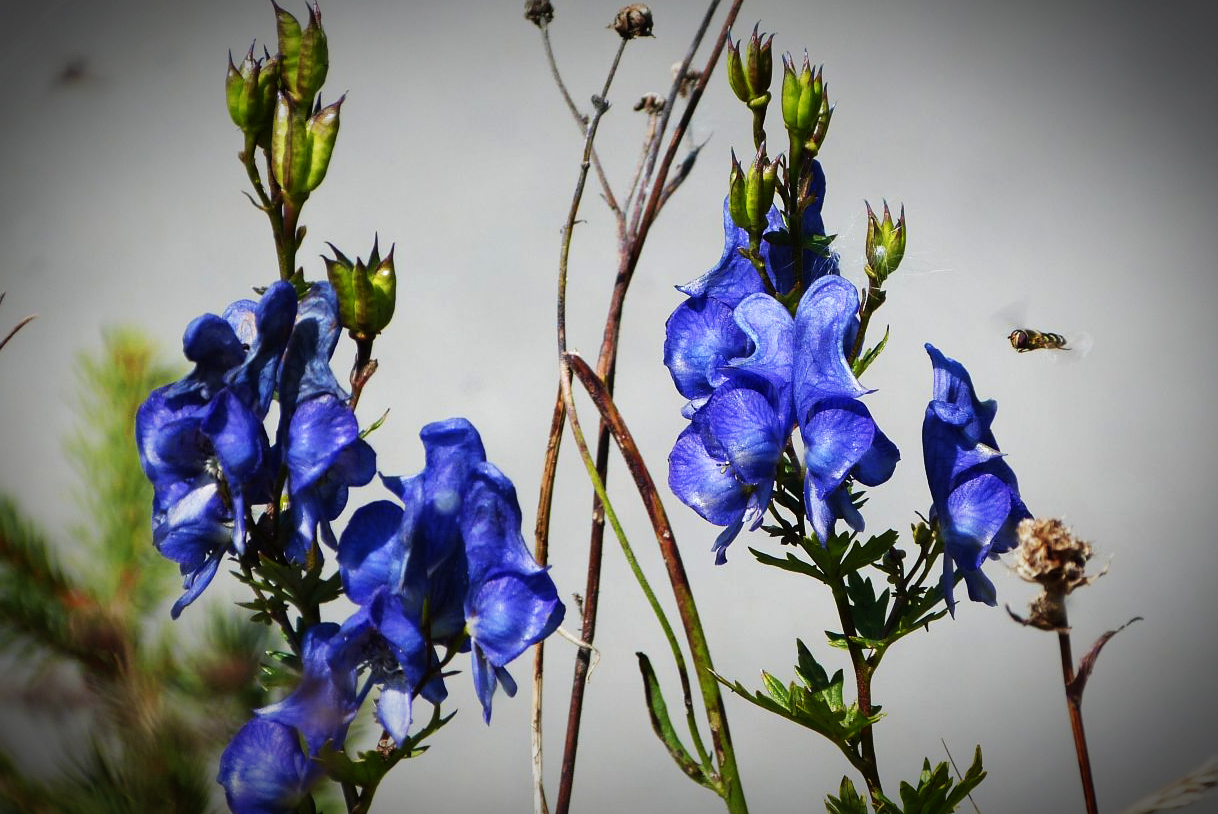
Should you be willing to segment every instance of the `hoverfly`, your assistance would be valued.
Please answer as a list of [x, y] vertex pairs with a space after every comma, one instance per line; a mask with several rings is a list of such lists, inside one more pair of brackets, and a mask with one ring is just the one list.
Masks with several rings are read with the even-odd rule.
[[1003, 330], [1009, 332], [1006, 337], [1009, 344], [1016, 352], [1043, 351], [1043, 355], [1054, 361], [1078, 362], [1090, 352], [1094, 343], [1091, 335], [1083, 332], [1063, 333], [1037, 330], [1026, 326], [1028, 310], [1026, 302], [1022, 301], [1011, 304], [995, 315], [995, 322], [1004, 326]]
[[1029, 328], [1017, 328], [1009, 334], [1008, 339], [1013, 349], [1021, 353], [1040, 349], [1053, 350], [1072, 350], [1066, 337], [1057, 333], [1039, 331]]

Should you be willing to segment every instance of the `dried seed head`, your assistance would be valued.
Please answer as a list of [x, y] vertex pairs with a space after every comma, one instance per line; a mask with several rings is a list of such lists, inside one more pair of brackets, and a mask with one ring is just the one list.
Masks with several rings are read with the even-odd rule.
[[649, 93], [640, 98], [633, 108], [636, 111], [643, 111], [650, 115], [655, 115], [661, 112], [665, 105], [665, 99], [654, 93]]
[[652, 36], [652, 13], [648, 6], [640, 3], [636, 3], [624, 7], [618, 12], [611, 26], [623, 39], [629, 39]]
[[531, 22], [540, 27], [547, 25], [552, 21], [554, 14], [554, 10], [552, 4], [547, 0], [526, 0], [525, 4], [524, 17]]
[[[702, 71], [692, 66], [688, 67], [679, 87], [678, 92], [679, 96], [683, 98], [687, 98], [702, 77]], [[671, 70], [674, 80], [680, 73], [681, 63], [674, 63]]]
[[1026, 581], [1042, 584], [1048, 592], [1067, 594], [1076, 588], [1087, 585], [1096, 578], [1085, 575], [1086, 562], [1094, 555], [1090, 544], [1074, 536], [1060, 519], [1026, 519], [1019, 524], [1017, 531], [1019, 541], [1014, 567], [1018, 575]]

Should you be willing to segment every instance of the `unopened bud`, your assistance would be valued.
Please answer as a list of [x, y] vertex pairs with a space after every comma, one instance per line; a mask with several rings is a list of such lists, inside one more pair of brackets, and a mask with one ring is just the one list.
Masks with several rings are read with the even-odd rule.
[[773, 34], [768, 37], [759, 34], [757, 26], [755, 26], [742, 57], [739, 42], [729, 42], [727, 57], [727, 69], [729, 84], [736, 96], [752, 109], [764, 111], [771, 98], [769, 91], [773, 73], [772, 50]]
[[729, 178], [729, 213], [737, 225], [753, 234], [760, 235], [768, 225], [767, 217], [773, 202], [777, 181], [778, 163], [769, 161], [763, 144], [746, 174], [734, 156], [732, 169]]
[[284, 93], [280, 93], [276, 106], [271, 135], [271, 162], [274, 175], [288, 199], [299, 205], [324, 179], [337, 136], [340, 122], [340, 109], [345, 97], [309, 116], [305, 114], [306, 108], [296, 103]]
[[903, 209], [897, 221], [893, 222], [889, 208], [885, 201], [883, 208], [883, 221], [879, 220], [871, 207], [867, 204], [868, 223], [866, 241], [866, 264], [865, 272], [877, 287], [883, 284], [892, 272], [896, 270], [902, 260], [905, 249], [907, 232]]
[[226, 100], [231, 119], [246, 135], [250, 146], [257, 141], [271, 123], [277, 88], [278, 74], [278, 64], [274, 59], [265, 63], [260, 59], [254, 59], [252, 47], [239, 67], [233, 65], [231, 55], [226, 78]]
[[652, 13], [648, 6], [640, 3], [636, 3], [624, 7], [617, 13], [611, 26], [622, 38], [627, 40], [639, 37], [647, 37], [652, 36]]
[[539, 28], [549, 24], [553, 20], [554, 10], [552, 4], [547, 0], [526, 0], [525, 4], [524, 17], [531, 22], [538, 26]]
[[321, 26], [320, 10], [316, 3], [309, 8], [309, 25], [302, 31], [299, 21], [292, 14], [273, 3], [276, 15], [282, 89], [296, 102], [310, 103], [324, 82], [328, 69], [328, 46], [326, 36]]
[[384, 330], [390, 322], [394, 313], [396, 296], [396, 279], [392, 249], [383, 260], [379, 254], [378, 243], [374, 238], [374, 245], [367, 261], [358, 259], [353, 263], [334, 246], [329, 244], [336, 258], [324, 258], [328, 278], [337, 295], [340, 323], [357, 341], [371, 339]]

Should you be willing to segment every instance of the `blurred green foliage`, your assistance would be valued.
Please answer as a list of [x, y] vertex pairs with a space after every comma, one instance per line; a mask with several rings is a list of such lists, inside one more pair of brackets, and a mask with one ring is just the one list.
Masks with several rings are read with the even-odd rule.
[[[59, 760], [34, 772], [20, 754], [23, 744], [0, 738], [0, 812], [75, 814], [142, 814], [150, 811], [197, 814], [216, 810], [218, 788], [214, 782], [217, 755], [251, 711], [269, 700], [256, 680], [263, 654], [277, 645], [270, 630], [206, 602], [195, 605], [194, 627], [168, 624], [168, 605], [178, 586], [175, 565], [157, 555], [150, 536], [151, 487], [141, 471], [134, 440], [134, 416], [150, 390], [177, 377], [178, 372], [158, 361], [150, 341], [126, 328], [106, 333], [100, 349], [82, 354], [78, 366], [77, 428], [65, 449], [81, 479], [73, 495], [80, 519], [67, 539], [54, 544], [9, 496], [0, 495], [0, 664], [7, 665], [0, 680], [0, 716], [25, 723], [5, 730], [34, 732], [44, 726], [49, 742], [65, 741]], [[66, 735], [83, 730], [88, 734], [73, 740]]]

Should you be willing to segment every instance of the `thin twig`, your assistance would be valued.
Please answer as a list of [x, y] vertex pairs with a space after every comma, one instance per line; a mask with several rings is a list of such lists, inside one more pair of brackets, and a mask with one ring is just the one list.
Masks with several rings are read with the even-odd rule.
[[[578, 419], [573, 409], [570, 374], [566, 357], [566, 291], [571, 240], [590, 166], [594, 139], [602, 117], [608, 108], [607, 96], [627, 41], [624, 37], [620, 42], [600, 95], [592, 98], [595, 111], [587, 127], [581, 166], [563, 234], [560, 251], [557, 302], [557, 330], [560, 388], [567, 413], [567, 419], [579, 441], [580, 437]], [[566, 814], [569, 808], [583, 696], [590, 654], [587, 649], [581, 647], [576, 658], [557, 808], [558, 814]], [[595, 632], [595, 614], [599, 589], [600, 567], [600, 550], [589, 553], [588, 583], [583, 621], [582, 639], [587, 642], [593, 641]]]
[[37, 318], [38, 314], [30, 314], [24, 318], [13, 327], [0, 343], [0, 350], [25, 326]]
[[[555, 59], [548, 31], [548, 22], [543, 19], [538, 21], [545, 52], [552, 75], [568, 108], [581, 132], [585, 132], [589, 122], [588, 117], [580, 111], [571, 96], [562, 78]], [[600, 182], [604, 199], [619, 222], [619, 229], [624, 232], [625, 216], [614, 195], [597, 153], [594, 148], [591, 154], [591, 161]]]

